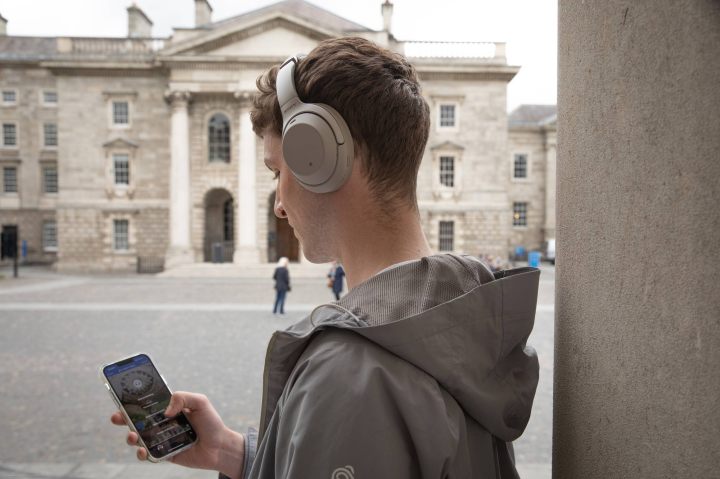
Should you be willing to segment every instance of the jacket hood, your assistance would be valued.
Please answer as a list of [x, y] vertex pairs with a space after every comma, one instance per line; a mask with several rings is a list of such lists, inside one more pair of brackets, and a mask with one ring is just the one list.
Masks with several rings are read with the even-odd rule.
[[338, 305], [369, 326], [356, 329], [358, 333], [426, 372], [454, 397], [465, 411], [491, 433], [506, 441], [512, 441], [521, 435], [529, 421], [532, 404], [538, 381], [539, 367], [536, 353], [526, 342], [533, 328], [540, 271], [531, 267], [505, 271], [493, 275], [483, 263], [472, 257], [446, 254], [427, 257], [385, 270], [352, 290]]
[[[521, 268], [492, 274], [483, 263], [473, 257], [444, 254], [392, 266], [357, 286], [338, 302], [317, 307], [310, 316], [271, 340], [273, 358], [268, 365], [269, 373], [290, 368], [315, 331], [331, 327], [350, 329], [427, 373], [452, 395], [465, 412], [491, 433], [505, 441], [512, 441], [521, 435], [529, 421], [531, 408], [538, 381], [539, 367], [536, 352], [525, 343], [533, 328], [540, 271], [534, 268]], [[268, 383], [268, 409], [260, 423], [262, 429], [281, 391], [284, 373]]]

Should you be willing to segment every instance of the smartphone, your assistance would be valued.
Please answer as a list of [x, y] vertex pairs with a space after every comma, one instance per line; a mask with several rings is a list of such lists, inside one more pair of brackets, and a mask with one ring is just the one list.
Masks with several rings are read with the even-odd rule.
[[106, 387], [131, 429], [139, 435], [139, 444], [148, 450], [148, 459], [152, 462], [162, 461], [192, 446], [197, 439], [197, 435], [184, 414], [180, 412], [177, 416], [170, 418], [165, 417], [164, 412], [170, 403], [171, 391], [147, 354], [137, 354], [127, 358], [102, 366], [102, 376]]

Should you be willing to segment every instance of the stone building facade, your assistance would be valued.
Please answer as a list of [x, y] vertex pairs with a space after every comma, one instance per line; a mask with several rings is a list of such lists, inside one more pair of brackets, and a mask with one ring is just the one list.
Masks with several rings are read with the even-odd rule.
[[382, 3], [384, 28], [376, 32], [302, 0], [288, 0], [214, 23], [208, 0], [195, 0], [196, 26], [176, 29], [170, 38], [152, 38], [152, 22], [136, 4], [128, 8], [128, 38], [20, 37], [6, 35], [5, 20], [0, 16], [0, 122], [3, 128], [0, 143], [0, 224], [6, 234], [15, 228], [26, 262], [54, 262], [59, 270], [105, 271], [156, 270], [190, 262], [217, 261], [251, 264], [275, 261], [279, 255], [302, 261], [302, 252], [287, 223], [273, 216], [274, 180], [262, 164], [262, 145], [253, 132], [248, 115], [257, 76], [292, 54], [310, 50], [322, 39], [356, 34], [407, 56], [418, 70], [432, 114], [432, 128], [419, 175], [418, 196], [422, 220], [432, 247], [437, 250], [506, 256], [516, 244], [533, 250], [554, 233], [554, 107], [523, 106], [508, 116], [506, 110], [507, 85], [520, 68], [507, 64], [503, 43], [438, 43], [398, 41], [391, 33], [392, 3]]

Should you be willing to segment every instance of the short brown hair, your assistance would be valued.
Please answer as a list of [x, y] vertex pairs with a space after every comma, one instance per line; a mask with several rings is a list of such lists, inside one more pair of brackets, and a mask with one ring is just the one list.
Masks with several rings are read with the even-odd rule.
[[[368, 40], [356, 37], [345, 37], [323, 41], [298, 63], [295, 74], [295, 86], [301, 100], [307, 103], [323, 103], [335, 108], [344, 118], [352, 134], [356, 151], [363, 159], [363, 169], [375, 198], [384, 203], [393, 203], [397, 200], [409, 200], [415, 206], [417, 175], [428, 137], [430, 122], [428, 105], [422, 95], [416, 71], [404, 57], [380, 47]], [[281, 135], [283, 123], [276, 92], [277, 65], [256, 80], [259, 92], [255, 98], [251, 116], [255, 132], [261, 134], [267, 130]]]

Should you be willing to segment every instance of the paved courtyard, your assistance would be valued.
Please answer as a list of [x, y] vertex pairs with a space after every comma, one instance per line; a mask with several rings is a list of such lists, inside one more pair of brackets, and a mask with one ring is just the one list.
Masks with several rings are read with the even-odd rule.
[[[212, 472], [187, 470], [171, 465], [138, 464], [131, 449], [124, 444], [125, 429], [110, 425], [108, 418], [115, 408], [100, 380], [99, 365], [135, 352], [150, 353], [173, 389], [207, 393], [229, 427], [241, 430], [258, 423], [262, 380], [262, 367], [267, 341], [274, 330], [284, 328], [308, 314], [314, 306], [332, 299], [323, 277], [296, 279], [288, 299], [285, 317], [270, 314], [273, 293], [271, 281], [265, 278], [161, 278], [149, 276], [61, 276], [43, 268], [24, 268], [15, 280], [10, 270], [0, 270], [0, 356], [0, 423], [3, 433], [0, 439], [0, 478], [145, 478], [217, 478]], [[522, 478], [550, 479], [551, 440], [554, 268], [543, 266], [536, 325], [530, 342], [539, 353], [541, 368], [540, 382], [529, 427], [515, 446], [518, 465]]]

